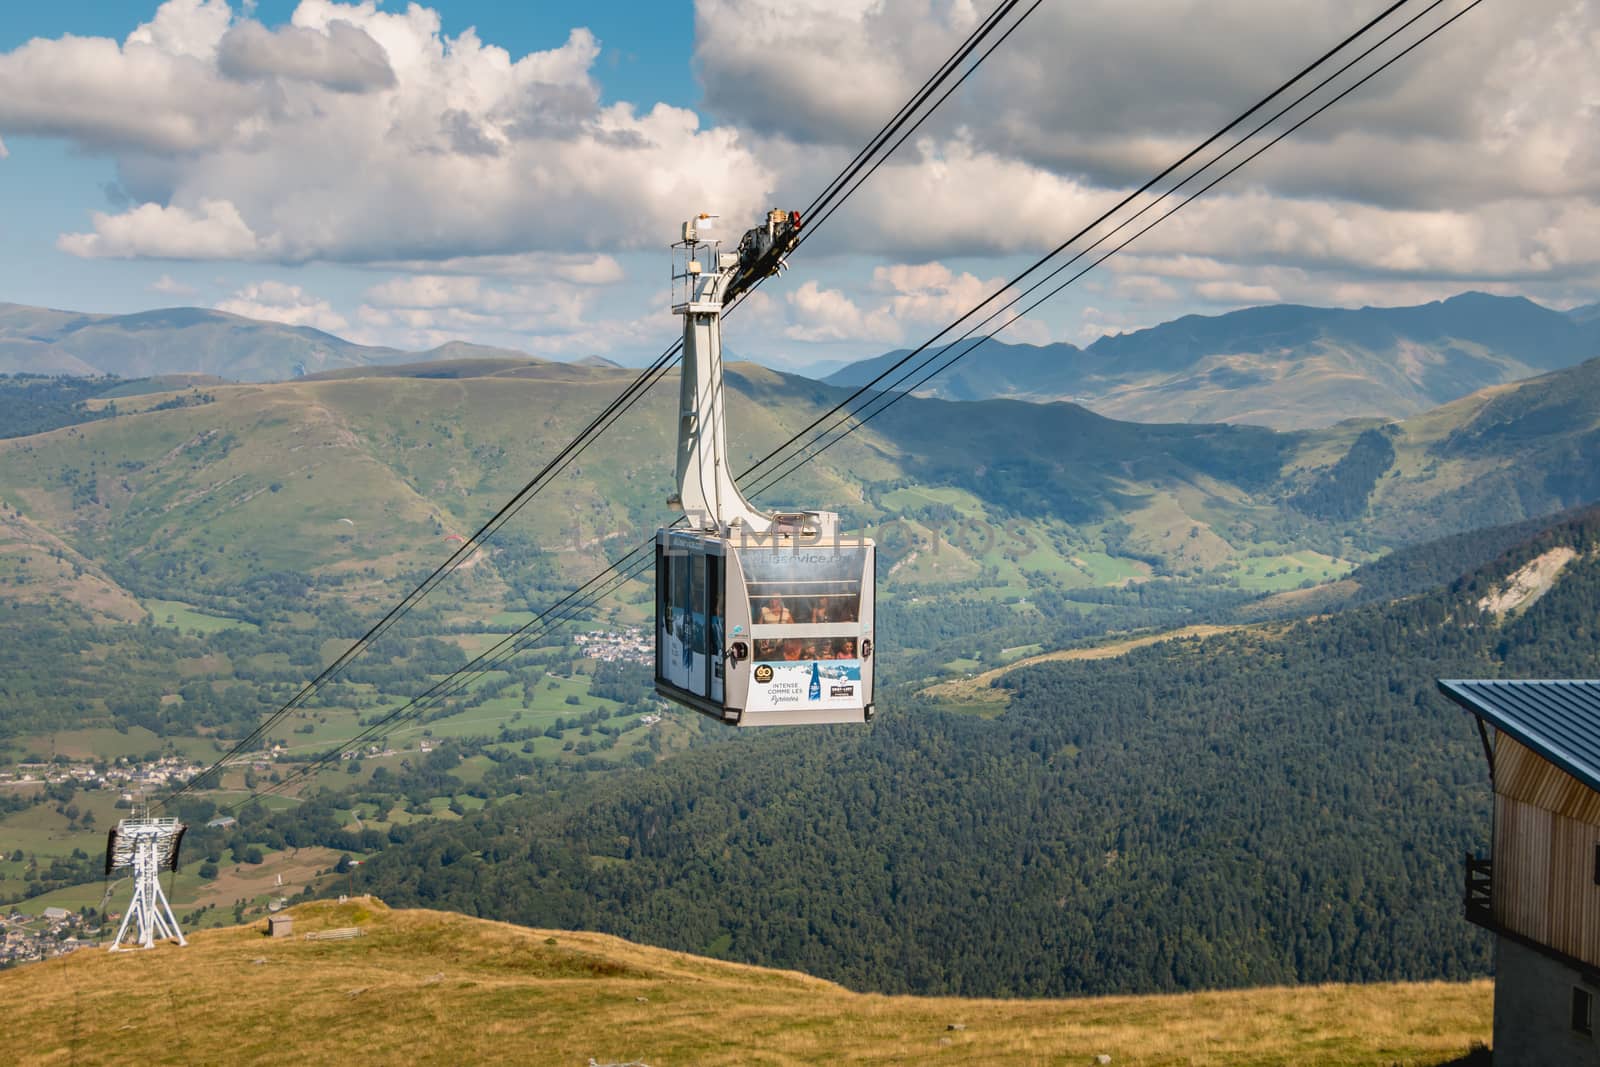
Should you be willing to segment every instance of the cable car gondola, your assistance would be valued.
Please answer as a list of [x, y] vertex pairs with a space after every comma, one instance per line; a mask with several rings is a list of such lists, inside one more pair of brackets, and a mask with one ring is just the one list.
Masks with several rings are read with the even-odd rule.
[[754, 508], [740, 493], [727, 462], [719, 320], [728, 300], [779, 269], [800, 235], [799, 214], [772, 211], [764, 224], [745, 233], [736, 253], [722, 253], [716, 241], [700, 239], [708, 215], [683, 224], [682, 240], [674, 245], [674, 312], [685, 318], [676, 470], [679, 493], [672, 501], [686, 515], [683, 525], [659, 529], [656, 538], [656, 689], [662, 696], [728, 723], [745, 726], [859, 723], [872, 719], [875, 544], [868, 538], [841, 539], [836, 513], [824, 511], [769, 513]]

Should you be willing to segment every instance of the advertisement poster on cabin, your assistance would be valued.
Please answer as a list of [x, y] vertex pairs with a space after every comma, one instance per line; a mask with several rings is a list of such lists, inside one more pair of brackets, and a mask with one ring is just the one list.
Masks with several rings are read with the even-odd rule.
[[759, 661], [754, 666], [746, 710], [767, 711], [826, 709], [852, 709], [861, 707], [861, 660], [851, 659], [790, 662]]

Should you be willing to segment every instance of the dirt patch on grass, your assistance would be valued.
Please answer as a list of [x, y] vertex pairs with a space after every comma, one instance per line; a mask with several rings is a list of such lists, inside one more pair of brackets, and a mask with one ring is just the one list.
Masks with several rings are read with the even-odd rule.
[[1554, 585], [1560, 573], [1579, 554], [1569, 546], [1558, 546], [1542, 554], [1516, 571], [1495, 591], [1479, 601], [1479, 609], [1500, 617], [1523, 610], [1530, 606]]
[[1009, 695], [995, 690], [992, 684], [998, 679], [1018, 669], [1048, 662], [1109, 659], [1122, 656], [1135, 649], [1182, 638], [1205, 637], [1249, 628], [1241, 625], [1229, 626], [1203, 624], [1155, 634], [1142, 635], [1091, 647], [1060, 650], [1024, 658], [974, 676], [935, 684], [920, 691], [919, 696], [945, 705], [975, 704], [988, 705], [1009, 703]]

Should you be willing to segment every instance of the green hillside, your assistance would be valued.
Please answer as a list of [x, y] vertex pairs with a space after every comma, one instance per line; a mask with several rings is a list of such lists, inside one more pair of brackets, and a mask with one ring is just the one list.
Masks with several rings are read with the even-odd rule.
[[[1068, 589], [1160, 577], [1199, 579], [1249, 592], [1272, 587], [1251, 576], [1287, 564], [1288, 585], [1315, 583], [1389, 546], [1552, 512], [1600, 496], [1588, 456], [1600, 423], [1600, 361], [1468, 398], [1381, 432], [1356, 422], [1313, 435], [1224, 426], [1145, 426], [1108, 420], [1071, 405], [910, 399], [762, 498], [774, 504], [831, 502], [852, 521], [884, 535], [891, 582], [967, 585], [995, 599], [1024, 595], [1040, 582]], [[136, 595], [234, 599], [243, 580], [284, 571], [375, 582], [437, 561], [444, 538], [472, 530], [632, 376], [617, 369], [480, 361], [425, 365], [375, 377], [345, 377], [119, 398], [114, 415], [0, 442], [0, 501], [91, 560], [111, 565]], [[667, 520], [672, 391], [668, 383], [658, 387], [568, 471], [508, 532], [575, 573]], [[742, 364], [733, 376], [732, 418], [740, 465], [762, 455], [844, 394], [837, 390]], [[489, 600], [521, 560], [491, 549], [479, 571]], [[1321, 552], [1327, 565], [1307, 568], [1305, 550]], [[1382, 446], [1360, 463], [1353, 462], [1371, 440]]]

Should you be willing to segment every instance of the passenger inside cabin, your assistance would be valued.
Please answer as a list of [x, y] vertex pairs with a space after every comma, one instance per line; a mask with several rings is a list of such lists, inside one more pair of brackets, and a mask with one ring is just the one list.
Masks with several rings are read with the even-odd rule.
[[767, 599], [760, 610], [757, 622], [764, 625], [783, 624], [793, 624], [795, 620], [792, 613], [779, 596], [773, 595]]
[[801, 639], [797, 637], [783, 638], [781, 659], [786, 662], [792, 662], [801, 660], [804, 651]]

